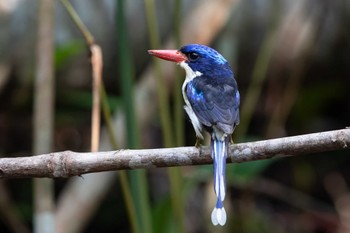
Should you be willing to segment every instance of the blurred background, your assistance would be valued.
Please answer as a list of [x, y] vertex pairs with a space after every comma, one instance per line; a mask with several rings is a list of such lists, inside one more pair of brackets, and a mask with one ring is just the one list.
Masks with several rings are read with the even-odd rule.
[[[183, 70], [169, 62], [155, 60], [147, 54], [147, 49], [175, 49], [187, 43], [202, 43], [217, 49], [231, 63], [241, 94], [241, 122], [234, 135], [234, 142], [243, 142], [338, 129], [349, 127], [350, 105], [350, 0], [294, 0], [244, 0], [193, 1], [187, 0], [109, 0], [93, 1], [71, 0], [71, 4], [102, 50], [104, 91], [100, 150], [123, 148], [153, 148], [195, 145], [195, 134], [182, 106], [181, 86], [185, 75]], [[229, 219], [224, 227], [212, 227], [209, 216], [215, 203], [211, 165], [91, 174], [76, 178], [47, 180], [48, 185], [36, 186], [31, 179], [0, 180], [0, 233], [17, 232], [147, 232], [240, 232], [244, 233], [263, 232], [307, 232], [314, 233], [337, 232], [350, 232], [350, 163], [349, 150], [227, 165], [228, 196], [225, 201]], [[70, 150], [82, 152], [90, 150], [92, 95], [92, 79], [89, 47], [63, 1], [34, 0], [0, 0], [0, 157], [16, 157], [57, 151]], [[46, 138], [42, 147], [36, 133], [48, 127]], [[46, 77], [45, 68], [54, 81], [47, 85], [39, 85]], [[48, 114], [37, 120], [36, 115], [51, 109]]]

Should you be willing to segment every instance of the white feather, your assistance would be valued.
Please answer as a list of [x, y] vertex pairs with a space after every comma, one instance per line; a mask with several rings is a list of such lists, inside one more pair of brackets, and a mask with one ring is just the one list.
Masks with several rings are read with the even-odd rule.
[[224, 181], [225, 177], [224, 179], [225, 173], [224, 175], [222, 171], [221, 170], [219, 177], [220, 175], [219, 181], [220, 179], [220, 197], [223, 202], [225, 198], [226, 189], [225, 191], [225, 183]]
[[214, 226], [218, 225], [218, 224], [222, 226], [225, 225], [227, 219], [226, 212], [224, 208], [225, 207], [220, 208], [214, 208], [211, 215], [211, 220]]
[[184, 108], [190, 119], [194, 129], [197, 137], [201, 139], [203, 139], [202, 130], [202, 126], [198, 118], [195, 114], [193, 110], [191, 105], [190, 105], [189, 101], [185, 92], [185, 90], [187, 83], [194, 79], [194, 78], [202, 75], [202, 73], [197, 71], [194, 72], [188, 65], [185, 61], [182, 62], [178, 64], [184, 69], [186, 73], [186, 77], [184, 82], [182, 86], [182, 93], [186, 106], [185, 104]]
[[[226, 141], [216, 141], [218, 140], [216, 136], [215, 135], [217, 134], [213, 134], [214, 145], [214, 155], [211, 155], [216, 157], [212, 159], [214, 160], [216, 164], [216, 168], [214, 176], [215, 180], [215, 187], [214, 187], [216, 195], [222, 200], [220, 201], [224, 201], [225, 197], [225, 191], [226, 193], [225, 186], [225, 176], [224, 165], [226, 157], [225, 156]], [[221, 138], [221, 135], [218, 137]]]

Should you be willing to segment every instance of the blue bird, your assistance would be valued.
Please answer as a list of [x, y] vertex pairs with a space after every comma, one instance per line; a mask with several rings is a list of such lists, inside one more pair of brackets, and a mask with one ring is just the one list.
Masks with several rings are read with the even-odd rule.
[[234, 75], [229, 64], [225, 58], [215, 50], [209, 47], [198, 44], [190, 44], [180, 48], [179, 50], [149, 50], [148, 53], [162, 59], [178, 63], [186, 72], [186, 77], [182, 87], [182, 92], [185, 103], [184, 108], [190, 119], [197, 137], [197, 144], [199, 139], [203, 139], [203, 130], [206, 130], [211, 136], [211, 153], [214, 164], [214, 188], [217, 198], [216, 205], [211, 215], [211, 220], [214, 225], [224, 225], [226, 222], [226, 212], [224, 208], [223, 203], [225, 197], [226, 183], [225, 175], [226, 163], [230, 138], [235, 128], [239, 123], [239, 114], [240, 96]]

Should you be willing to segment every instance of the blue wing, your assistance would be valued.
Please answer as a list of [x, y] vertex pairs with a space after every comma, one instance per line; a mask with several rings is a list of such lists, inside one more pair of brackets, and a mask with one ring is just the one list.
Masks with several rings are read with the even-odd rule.
[[240, 98], [236, 82], [233, 77], [210, 77], [203, 75], [195, 78], [186, 85], [186, 94], [188, 99], [195, 114], [203, 125], [209, 127], [216, 126], [224, 132], [228, 134], [232, 134], [235, 126], [239, 124], [239, 110]]

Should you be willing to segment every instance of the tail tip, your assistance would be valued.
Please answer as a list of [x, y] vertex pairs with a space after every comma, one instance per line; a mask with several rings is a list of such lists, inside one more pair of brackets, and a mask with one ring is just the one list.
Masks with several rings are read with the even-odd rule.
[[226, 211], [225, 211], [224, 207], [220, 207], [220, 208], [215, 207], [212, 212], [211, 216], [211, 220], [214, 226], [218, 225], [218, 224], [222, 226], [225, 225], [227, 217], [226, 215]]

